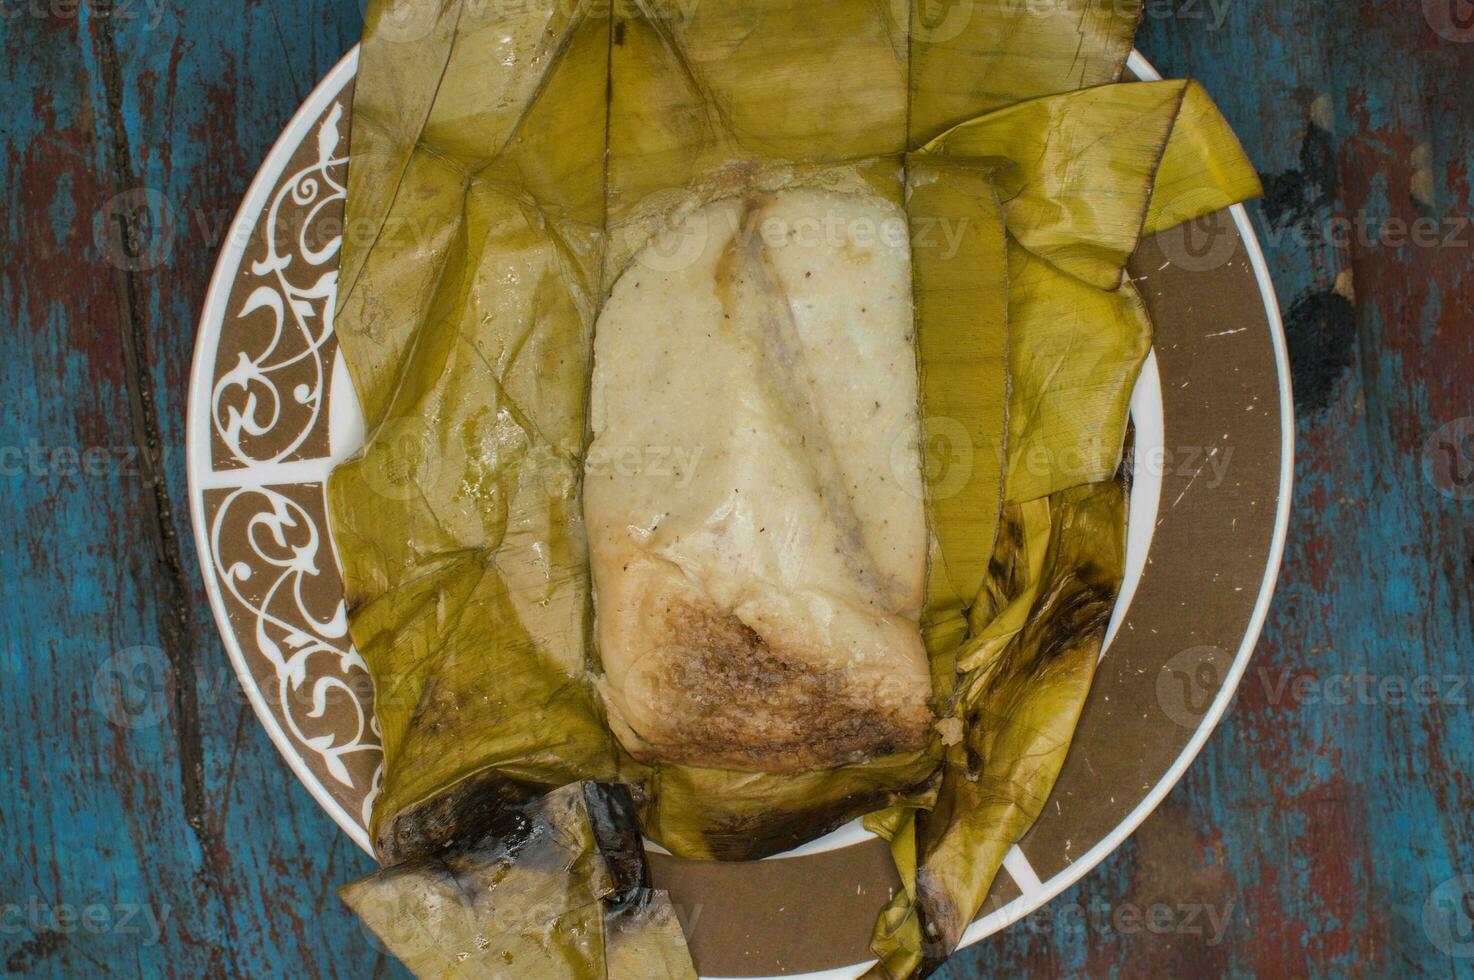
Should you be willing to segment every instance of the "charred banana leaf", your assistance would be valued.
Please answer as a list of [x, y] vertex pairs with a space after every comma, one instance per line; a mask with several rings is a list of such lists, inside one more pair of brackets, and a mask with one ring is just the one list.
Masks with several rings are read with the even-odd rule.
[[1227, 125], [1197, 85], [1179, 82], [1109, 86], [1033, 100], [960, 124], [923, 150], [959, 167], [993, 171], [1008, 238], [1008, 460], [1003, 521], [984, 586], [967, 612], [967, 635], [957, 658], [958, 681], [952, 723], [962, 738], [948, 746], [939, 794], [929, 810], [898, 808], [871, 817], [867, 825], [890, 840], [904, 887], [877, 922], [872, 945], [880, 960], [873, 975], [898, 979], [931, 971], [955, 948], [986, 897], [1006, 852], [1036, 820], [1059, 774], [1090, 685], [1123, 573], [1127, 494], [1113, 478], [1121, 458], [1130, 394], [1151, 342], [1151, 324], [1124, 271], [1140, 237], [1260, 193], [1258, 181]]
[[1115, 482], [1079, 487], [1005, 510], [991, 580], [978, 606], [990, 625], [970, 641], [958, 666], [963, 675], [956, 702], [965, 737], [949, 748], [939, 797], [932, 809], [895, 811], [870, 826], [890, 839], [904, 888], [880, 916], [872, 941], [880, 960], [872, 975], [899, 978], [930, 972], [955, 949], [987, 894], [1005, 854], [1038, 818], [1063, 764], [1090, 685], [1119, 586], [1124, 555], [1125, 491]]
[[340, 895], [385, 947], [421, 978], [527, 978], [531, 980], [646, 980], [693, 980], [696, 976], [668, 895], [651, 890], [633, 802], [624, 786], [585, 783], [566, 786], [530, 803], [501, 810], [485, 836], [472, 845], [397, 865], [341, 889]]

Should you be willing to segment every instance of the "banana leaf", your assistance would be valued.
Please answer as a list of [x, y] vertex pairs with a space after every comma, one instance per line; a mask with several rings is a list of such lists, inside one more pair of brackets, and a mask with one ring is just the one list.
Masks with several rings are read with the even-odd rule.
[[612, 244], [606, 286], [657, 228], [685, 205], [742, 192], [756, 182], [772, 187], [802, 179], [854, 187], [857, 181], [895, 199], [900, 186], [899, 167], [869, 175], [864, 162], [905, 150], [907, 118], [907, 39], [905, 23], [875, 0], [750, 0], [728, 4], [702, 4], [692, 0], [632, 0], [618, 10], [610, 59], [608, 221]]
[[[1007, 405], [1008, 257], [1004, 217], [989, 166], [912, 153], [907, 169], [918, 357], [920, 368], [929, 516], [932, 538], [923, 626], [933, 660], [953, 675], [938, 679], [938, 692], [951, 695], [957, 649], [968, 631], [967, 612], [985, 580], [1001, 505]], [[936, 228], [951, 225], [952, 235], [936, 235]]]
[[385, 749], [385, 775], [371, 827], [380, 859], [393, 864], [473, 836], [503, 803], [582, 779], [614, 779], [618, 769], [611, 739], [588, 687], [590, 591], [579, 500], [587, 370], [603, 248], [603, 127], [610, 25], [597, 3], [534, 2], [506, 11], [467, 1], [378, 0], [370, 8], [355, 99], [348, 226], [377, 228], [372, 237], [349, 236], [343, 268], [357, 271], [340, 305], [335, 326], [367, 419], [365, 451], [334, 473], [327, 491], [333, 530], [343, 569], [352, 636], [375, 682], [375, 712]]
[[1142, 238], [1261, 194], [1259, 182], [1232, 133], [1200, 84], [1175, 81], [1114, 85], [1034, 100], [958, 125], [926, 149], [950, 157], [1028, 160], [1029, 167], [1002, 168], [998, 177], [1009, 236], [1009, 373], [1012, 380], [1006, 498], [1013, 503], [1036, 499], [1076, 485], [1108, 480], [1117, 471], [1132, 388], [1150, 347], [1151, 326], [1139, 295], [1124, 270]]
[[[621, 779], [635, 786], [644, 831], [682, 857], [748, 859], [787, 849], [858, 815], [890, 839], [905, 887], [876, 925], [882, 975], [907, 976], [946, 955], [982, 902], [1008, 846], [1028, 829], [1053, 785], [1087, 691], [1119, 579], [1126, 496], [1116, 483], [1130, 392], [1150, 342], [1150, 322], [1123, 269], [1139, 239], [1258, 192], [1257, 180], [1206, 94], [1193, 83], [1117, 84], [1136, 24], [1132, 8], [1066, 0], [1042, 11], [1011, 1], [876, 3], [872, 0], [753, 0], [713, 7], [684, 0], [636, 0], [612, 13], [597, 0], [487, 5], [468, 0], [372, 0], [354, 108], [347, 227], [336, 329], [365, 413], [366, 449], [332, 476], [328, 496], [355, 644], [369, 664], [387, 767], [371, 825], [378, 855], [394, 869], [371, 888], [415, 896], [404, 915], [424, 917], [445, 882], [489, 875], [488, 834], [568, 784]], [[711, 200], [801, 187], [877, 195], [905, 208], [910, 225], [930, 549], [922, 622], [939, 724], [928, 748], [802, 773], [742, 772], [632, 759], [611, 734], [590, 681], [599, 672], [581, 497], [593, 326], [612, 284], [649, 240]], [[519, 934], [513, 956], [553, 975], [685, 975], [668, 909], [645, 902], [611, 925], [599, 862], [569, 862], [565, 878], [526, 886], [558, 904], [551, 931]], [[447, 872], [447, 853], [468, 863]]]
[[1089, 689], [1124, 570], [1126, 489], [1114, 479], [1124, 447], [1130, 394], [1151, 343], [1151, 323], [1124, 270], [1139, 237], [1259, 193], [1258, 180], [1222, 117], [1194, 83], [1112, 85], [1033, 100], [960, 124], [922, 151], [994, 175], [1008, 237], [1008, 456], [1003, 517], [987, 579], [967, 615], [967, 636], [958, 655], [954, 720], [963, 737], [948, 746], [938, 797], [929, 809], [900, 807], [871, 817], [866, 825], [889, 840], [904, 886], [877, 920], [871, 943], [880, 960], [871, 975], [898, 979], [930, 972], [955, 949], [988, 893], [1006, 852], [1038, 818], [1058, 776]]
[[959, 665], [964, 677], [956, 700], [965, 738], [949, 748], [939, 798], [930, 810], [903, 810], [870, 825], [890, 839], [904, 887], [879, 918], [871, 943], [880, 958], [872, 976], [898, 978], [929, 973], [956, 948], [990, 888], [1006, 853], [1037, 819], [1059, 774], [1089, 688], [1119, 587], [1124, 560], [1126, 488], [1115, 482], [1071, 488], [1052, 497], [1006, 507], [991, 577], [978, 608], [990, 625], [970, 640]]
[[633, 802], [626, 787], [584, 783], [569, 785], [532, 802], [503, 809], [482, 839], [442, 854], [406, 862], [344, 887], [339, 894], [383, 945], [421, 978], [475, 978], [510, 975], [537, 980], [610, 978], [614, 980], [695, 980], [695, 973], [668, 895], [651, 890]]
[[909, 129], [911, 149], [920, 148], [959, 123], [1026, 100], [1120, 81], [1141, 14], [1141, 4], [1130, 2], [1101, 3], [1097, 0], [1051, 0], [1041, 3], [1028, 0], [886, 0], [898, 16], [907, 16], [911, 51]]

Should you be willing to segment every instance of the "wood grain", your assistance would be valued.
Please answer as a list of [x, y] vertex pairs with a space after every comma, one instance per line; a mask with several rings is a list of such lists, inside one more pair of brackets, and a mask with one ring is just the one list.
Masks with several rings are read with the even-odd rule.
[[[22, 449], [20, 466], [5, 466], [0, 562], [9, 574], [0, 616], [5, 654], [0, 720], [15, 736], [0, 779], [0, 877], [7, 914], [0, 926], [0, 962], [8, 972], [46, 975], [249, 976], [370, 974], [386, 967], [332, 891], [371, 866], [291, 777], [237, 690], [203, 595], [188, 522], [183, 461], [184, 407], [198, 308], [229, 221], [262, 157], [303, 98], [354, 40], [362, 21], [353, 3], [120, 3], [7, 5], [0, 23], [4, 103], [0, 140], [4, 163], [3, 376], [17, 395], [0, 408], [0, 445]], [[132, 247], [121, 239], [119, 217], [134, 220]]]
[[[355, 40], [362, 18], [354, 0], [34, 3], [0, 2], [0, 236], [0, 385], [0, 520], [0, 723], [11, 739], [0, 774], [0, 968], [31, 975], [326, 976], [400, 975], [341, 908], [333, 889], [371, 867], [290, 775], [237, 691], [203, 597], [184, 504], [184, 405], [197, 313], [227, 224], [258, 164], [300, 101]], [[1424, 446], [1441, 426], [1474, 414], [1470, 192], [1474, 136], [1474, 44], [1439, 35], [1419, 4], [1174, 0], [1150, 3], [1139, 45], [1167, 76], [1195, 76], [1208, 85], [1267, 178], [1270, 198], [1253, 209], [1287, 313], [1300, 417], [1295, 518], [1278, 602], [1235, 708], [1180, 787], [1126, 846], [1043, 913], [953, 959], [944, 976], [1467, 973], [1473, 960], [1450, 958], [1424, 926], [1439, 885], [1474, 869], [1473, 670], [1474, 503], [1448, 495], [1424, 475]], [[1437, 244], [1398, 243], [1417, 221], [1437, 223]], [[1394, 695], [1423, 677], [1434, 678], [1432, 704]]]

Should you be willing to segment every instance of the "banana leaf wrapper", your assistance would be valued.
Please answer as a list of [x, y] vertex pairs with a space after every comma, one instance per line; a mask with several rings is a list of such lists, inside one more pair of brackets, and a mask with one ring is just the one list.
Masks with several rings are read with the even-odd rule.
[[1124, 572], [1127, 492], [1116, 478], [1125, 442], [1130, 395], [1151, 342], [1151, 323], [1124, 269], [1140, 238], [1261, 193], [1258, 180], [1217, 109], [1194, 82], [1110, 85], [1031, 100], [961, 124], [928, 145], [921, 154], [992, 172], [1004, 215], [1008, 271], [1008, 431], [1004, 513], [983, 586], [967, 613], [966, 635], [958, 655], [954, 719], [963, 736], [948, 747], [938, 797], [928, 809], [900, 807], [871, 816], [866, 825], [889, 840], [904, 886], [877, 921], [871, 945], [880, 959], [871, 975], [894, 978], [928, 974], [954, 950], [985, 899], [1006, 853], [1038, 818], [1060, 772], [1088, 692]]
[[533, 2], [506, 9], [460, 1], [376, 0], [369, 9], [354, 107], [347, 226], [374, 232], [347, 236], [336, 330], [366, 416], [366, 449], [334, 473], [327, 490], [334, 537], [341, 558], [351, 633], [375, 683], [375, 714], [385, 750], [385, 776], [371, 822], [376, 852], [390, 865], [475, 837], [502, 806], [581, 779], [615, 779], [618, 757], [587, 684], [590, 593], [579, 497], [590, 342], [603, 254], [604, 138], [610, 20], [596, 3]]
[[591, 783], [569, 784], [534, 801], [501, 810], [485, 836], [471, 845], [397, 865], [342, 888], [339, 894], [384, 946], [420, 978], [518, 977], [532, 980], [574, 978], [622, 980], [695, 980], [696, 975], [668, 894], [651, 890], [635, 809], [626, 786]]
[[[1135, 11], [1074, 0], [1053, 6], [1045, 19], [1004, 0], [949, 5], [861, 0], [761, 0], [698, 10], [680, 0], [638, 0], [616, 14], [611, 61], [606, 289], [650, 238], [698, 206], [721, 197], [802, 186], [872, 193], [905, 205], [911, 229], [931, 546], [922, 627], [932, 667], [936, 713], [947, 716], [957, 676], [955, 665], [973, 599], [983, 584], [1002, 504], [1006, 440], [1008, 240], [991, 171], [906, 154], [978, 112], [1024, 98], [1119, 79], [1136, 25]], [[646, 832], [676, 854], [687, 858], [754, 859], [787, 849], [887, 803], [925, 808], [935, 799], [945, 738], [940, 733], [927, 749], [799, 775], [724, 771], [666, 762], [626, 763], [625, 771], [648, 786]]]
[[[683, 21], [676, 6], [642, 2], [610, 23], [591, 7], [528, 9], [515, 15], [519, 57], [498, 60], [466, 3], [377, 2], [371, 7], [355, 121], [349, 209], [379, 231], [346, 247], [338, 329], [369, 421], [366, 454], [336, 474], [329, 492], [357, 642], [375, 677], [388, 769], [373, 823], [380, 856], [397, 861], [471, 838], [517, 801], [574, 780], [621, 773], [646, 785], [646, 828], [679, 854], [749, 858], [785, 848], [885, 802], [902, 804], [872, 821], [892, 839], [907, 888], [878, 925], [876, 947], [891, 975], [906, 975], [951, 947], [995, 875], [1006, 842], [1021, 836], [1051, 788], [1090, 679], [1083, 669], [1046, 670], [1024, 645], [1048, 622], [1075, 630], [1069, 650], [1088, 650], [1096, 614], [1064, 619], [1032, 601], [1031, 589], [1084, 568], [1062, 529], [1124, 520], [1124, 498], [1083, 494], [1115, 470], [1131, 386], [1149, 341], [1149, 323], [1120, 271], [1139, 237], [1252, 194], [1241, 156], [1198, 89], [1142, 103], [1116, 85], [1083, 110], [1038, 97], [1118, 79], [1135, 21], [1080, 2], [1067, 38], [1015, 4], [973, 4], [964, 23], [902, 6], [907, 24], [870, 4], [765, 1]], [[632, 254], [674, 214], [720, 196], [803, 183], [879, 193], [907, 205], [912, 231], [933, 544], [925, 624], [944, 732], [927, 752], [797, 776], [635, 765], [613, 745], [587, 686], [588, 580], [576, 499], [589, 333], [600, 296]], [[1092, 207], [1063, 199], [1092, 152], [1113, 99], [1157, 126], [1166, 144], [1144, 163], [1134, 143], [1110, 151], [1129, 160], [1113, 180], [1145, 179], [1144, 191]], [[979, 805], [957, 773], [1017, 769], [1034, 727], [1061, 746], [1001, 792], [1003, 815]], [[1017, 465], [1033, 449], [1081, 454], [1079, 469]], [[956, 249], [931, 250], [927, 235], [948, 218], [967, 230]], [[1110, 585], [1109, 541], [1091, 563], [1094, 610]], [[597, 125], [609, 89], [607, 186]], [[1047, 704], [1030, 716], [998, 691]], [[1009, 565], [1036, 570], [1024, 581], [999, 575]]]

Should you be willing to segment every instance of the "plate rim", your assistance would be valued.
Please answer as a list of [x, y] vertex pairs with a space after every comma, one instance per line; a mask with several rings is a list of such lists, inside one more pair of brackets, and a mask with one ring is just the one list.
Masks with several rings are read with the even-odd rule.
[[[187, 394], [186, 470], [192, 528], [204, 585], [221, 642], [259, 722], [299, 782], [348, 837], [372, 855], [369, 832], [327, 789], [289, 738], [262, 694], [233, 630], [218, 579], [211, 571], [208, 523], [205, 517], [203, 475], [210, 470], [210, 412], [198, 410], [207, 400], [231, 290], [249, 245], [245, 222], [252, 228], [292, 157], [328, 105], [356, 75], [361, 47], [355, 44], [317, 84], [286, 125], [263, 160], [229, 226], [230, 231], [215, 264], [200, 314]], [[1027, 917], [1082, 879], [1133, 834], [1180, 781], [1221, 722], [1241, 682], [1263, 630], [1281, 570], [1292, 510], [1295, 439], [1294, 405], [1287, 344], [1280, 307], [1264, 253], [1244, 204], [1229, 209], [1245, 248], [1263, 303], [1273, 348], [1280, 404], [1281, 460], [1274, 526], [1259, 592], [1240, 646], [1214, 699], [1182, 751], [1135, 808], [1079, 858], [1049, 880], [1019, 880], [1020, 897], [969, 925], [958, 948], [964, 948]], [[788, 976], [782, 980], [822, 980], [853, 976], [874, 961], [819, 972]], [[1161, 76], [1139, 50], [1132, 49], [1126, 67], [1143, 81], [1161, 80]]]
[[359, 847], [372, 854], [370, 835], [310, 770], [263, 696], [233, 630], [219, 581], [211, 572], [208, 520], [205, 516], [203, 474], [210, 471], [209, 413], [198, 411], [201, 402], [208, 403], [215, 359], [233, 285], [248, 248], [248, 236], [242, 234], [243, 222], [249, 219], [252, 230], [289, 162], [328, 104], [357, 73], [360, 46], [356, 44], [311, 91], [268, 151], [228, 227], [226, 241], [216, 261], [199, 318], [186, 402], [186, 469], [190, 516], [200, 569], [220, 639], [259, 722], [300, 783], [337, 824]]

